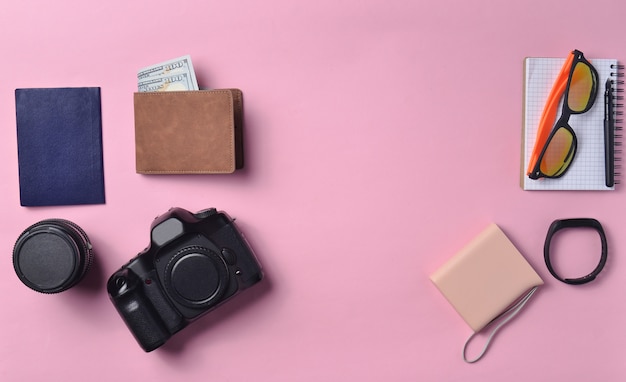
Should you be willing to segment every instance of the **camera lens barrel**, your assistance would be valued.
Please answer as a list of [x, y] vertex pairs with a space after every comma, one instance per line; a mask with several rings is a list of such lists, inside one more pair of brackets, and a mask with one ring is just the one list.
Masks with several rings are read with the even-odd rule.
[[13, 263], [16, 274], [25, 285], [34, 290], [43, 293], [56, 293], [64, 291], [70, 288], [80, 281], [88, 270], [93, 260], [92, 246], [85, 232], [77, 225], [70, 221], [62, 219], [47, 219], [34, 224], [24, 230], [17, 240], [13, 250]]

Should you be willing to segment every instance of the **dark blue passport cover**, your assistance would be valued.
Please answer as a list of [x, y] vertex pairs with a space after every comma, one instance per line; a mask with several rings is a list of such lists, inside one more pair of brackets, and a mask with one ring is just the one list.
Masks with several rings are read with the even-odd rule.
[[105, 202], [102, 144], [101, 100], [99, 87], [86, 87], [82, 88], [41, 88], [19, 89], [15, 90], [20, 194], [21, 206], [44, 206], [61, 205], [100, 204]]

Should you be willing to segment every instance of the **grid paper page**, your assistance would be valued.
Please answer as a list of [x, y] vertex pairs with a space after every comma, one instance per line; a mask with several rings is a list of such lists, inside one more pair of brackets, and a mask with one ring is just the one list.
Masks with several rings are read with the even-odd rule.
[[[616, 59], [589, 59], [599, 74], [597, 95], [594, 105], [588, 112], [578, 115], [572, 115], [569, 120], [569, 124], [575, 132], [578, 140], [577, 150], [570, 168], [561, 178], [551, 179], [542, 178], [537, 180], [530, 179], [526, 174], [530, 156], [532, 152], [539, 122], [545, 103], [556, 78], [565, 60], [564, 58], [526, 58], [524, 65], [525, 70], [524, 97], [524, 162], [522, 166], [522, 189], [527, 190], [613, 190], [615, 187], [606, 187], [605, 182], [604, 112], [604, 100], [605, 82], [616, 70], [611, 67], [618, 64]], [[561, 101], [555, 121], [560, 118], [563, 99]]]

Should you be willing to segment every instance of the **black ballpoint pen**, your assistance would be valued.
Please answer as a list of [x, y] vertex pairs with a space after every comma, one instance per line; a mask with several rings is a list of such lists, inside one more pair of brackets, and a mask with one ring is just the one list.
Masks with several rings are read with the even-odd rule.
[[610, 78], [606, 80], [605, 91], [605, 105], [604, 128], [605, 154], [605, 183], [607, 187], [614, 187], [614, 140], [615, 126], [613, 104], [613, 92], [611, 79]]

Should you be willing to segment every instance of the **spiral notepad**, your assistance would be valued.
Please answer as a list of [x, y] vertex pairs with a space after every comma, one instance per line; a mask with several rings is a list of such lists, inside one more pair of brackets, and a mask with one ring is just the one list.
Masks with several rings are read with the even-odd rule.
[[[606, 187], [606, 158], [610, 150], [612, 162], [619, 161], [621, 130], [621, 106], [622, 93], [621, 66], [616, 59], [589, 59], [599, 74], [597, 97], [593, 107], [587, 113], [571, 116], [569, 122], [579, 140], [576, 155], [567, 173], [561, 178], [531, 180], [525, 173], [535, 141], [537, 130], [544, 106], [555, 80], [565, 60], [564, 58], [538, 58], [530, 57], [525, 59], [524, 67], [523, 128], [522, 144], [521, 187], [525, 190], [615, 190], [614, 186]], [[611, 151], [605, 144], [604, 120], [605, 116], [605, 84], [607, 79], [611, 79], [615, 116], [614, 146]], [[619, 171], [619, 165], [613, 167]]]

